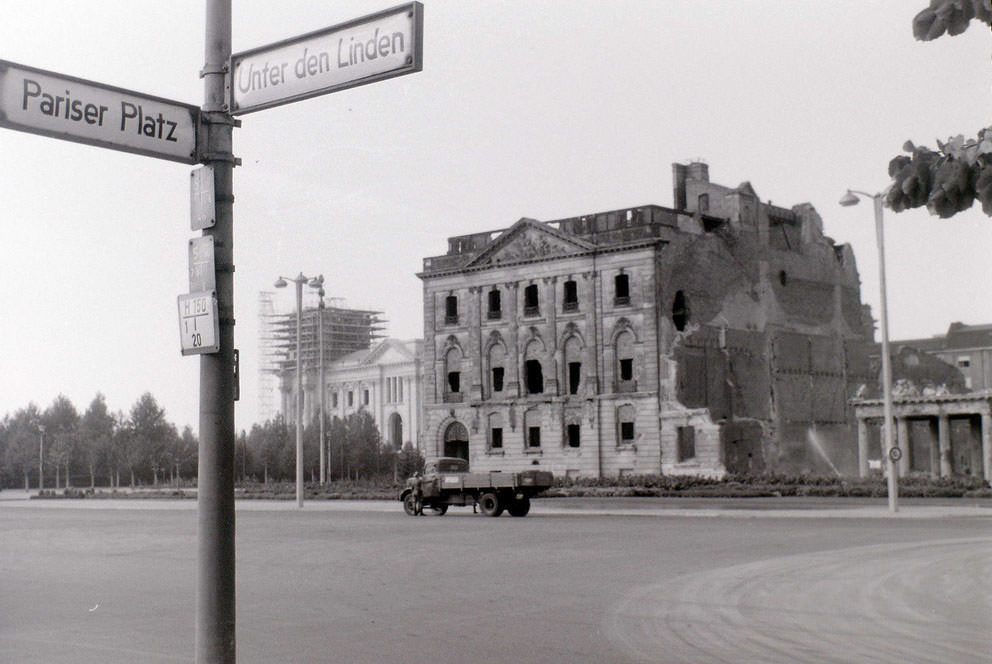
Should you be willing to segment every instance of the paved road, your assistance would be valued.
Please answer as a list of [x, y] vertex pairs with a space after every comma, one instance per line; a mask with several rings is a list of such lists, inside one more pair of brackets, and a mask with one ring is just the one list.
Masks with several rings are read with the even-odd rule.
[[[967, 503], [908, 504], [893, 518], [880, 503], [800, 502], [783, 511], [755, 502], [693, 505], [669, 501], [567, 502], [538, 501], [527, 519], [475, 517], [469, 510], [453, 510], [445, 517], [406, 518], [395, 503], [313, 503], [300, 513], [291, 503], [243, 503], [238, 510], [238, 649], [240, 662], [600, 662], [986, 662], [992, 647], [992, 510]], [[196, 515], [194, 501], [66, 501], [61, 504], [0, 500], [0, 663], [190, 662], [192, 658]]]

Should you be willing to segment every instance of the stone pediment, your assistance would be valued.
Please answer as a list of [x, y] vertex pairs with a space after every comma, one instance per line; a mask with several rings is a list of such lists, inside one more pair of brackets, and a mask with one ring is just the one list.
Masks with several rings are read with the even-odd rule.
[[377, 364], [394, 364], [414, 361], [415, 357], [402, 341], [388, 338], [381, 342], [378, 346], [372, 348], [369, 353], [361, 363], [366, 365]]
[[511, 263], [584, 253], [595, 248], [593, 244], [557, 230], [533, 219], [523, 218], [495, 239], [472, 261], [465, 267], [473, 267]]

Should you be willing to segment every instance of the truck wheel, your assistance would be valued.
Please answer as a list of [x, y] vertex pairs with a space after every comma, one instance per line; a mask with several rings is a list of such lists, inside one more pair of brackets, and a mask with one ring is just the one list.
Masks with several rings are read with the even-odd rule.
[[410, 516], [415, 516], [416, 512], [416, 500], [413, 493], [407, 493], [403, 500], [403, 505], [405, 513]]
[[481, 495], [478, 502], [481, 513], [487, 516], [497, 517], [501, 515], [503, 511], [503, 507], [496, 493], [489, 492]]
[[445, 515], [448, 509], [448, 504], [435, 504], [437, 505], [431, 504], [430, 508], [435, 515], [440, 516]]
[[510, 515], [516, 517], [523, 517], [527, 515], [531, 506], [529, 497], [525, 496], [519, 500], [513, 500], [507, 508]]

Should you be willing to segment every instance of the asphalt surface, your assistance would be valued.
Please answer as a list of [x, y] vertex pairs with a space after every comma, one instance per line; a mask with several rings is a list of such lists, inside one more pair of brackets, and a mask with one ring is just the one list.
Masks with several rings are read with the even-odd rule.
[[[537, 499], [527, 519], [479, 517], [466, 508], [452, 508], [446, 517], [406, 517], [398, 502], [356, 501], [308, 502], [301, 512], [292, 501], [238, 502], [238, 661], [248, 662], [776, 662], [987, 662], [992, 646], [992, 512], [985, 501], [902, 501], [896, 515], [881, 501], [789, 500]], [[10, 491], [0, 492], [0, 663], [192, 662], [193, 658], [196, 530], [195, 501], [125, 500], [27, 501]]]

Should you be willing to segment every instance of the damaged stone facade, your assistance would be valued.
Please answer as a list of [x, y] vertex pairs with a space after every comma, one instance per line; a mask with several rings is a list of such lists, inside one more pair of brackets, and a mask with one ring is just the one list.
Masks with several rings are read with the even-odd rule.
[[449, 238], [448, 254], [424, 259], [424, 406], [425, 449], [429, 456], [463, 456], [478, 470], [518, 470], [536, 465], [563, 476], [610, 476], [651, 473], [721, 475], [728, 472], [858, 472], [856, 435], [848, 401], [869, 378], [867, 354], [872, 334], [872, 319], [860, 301], [859, 280], [852, 250], [824, 236], [821, 218], [808, 203], [786, 209], [761, 202], [749, 183], [733, 188], [710, 183], [706, 164], [673, 165], [675, 209], [650, 205], [546, 222], [523, 218], [508, 229]]

